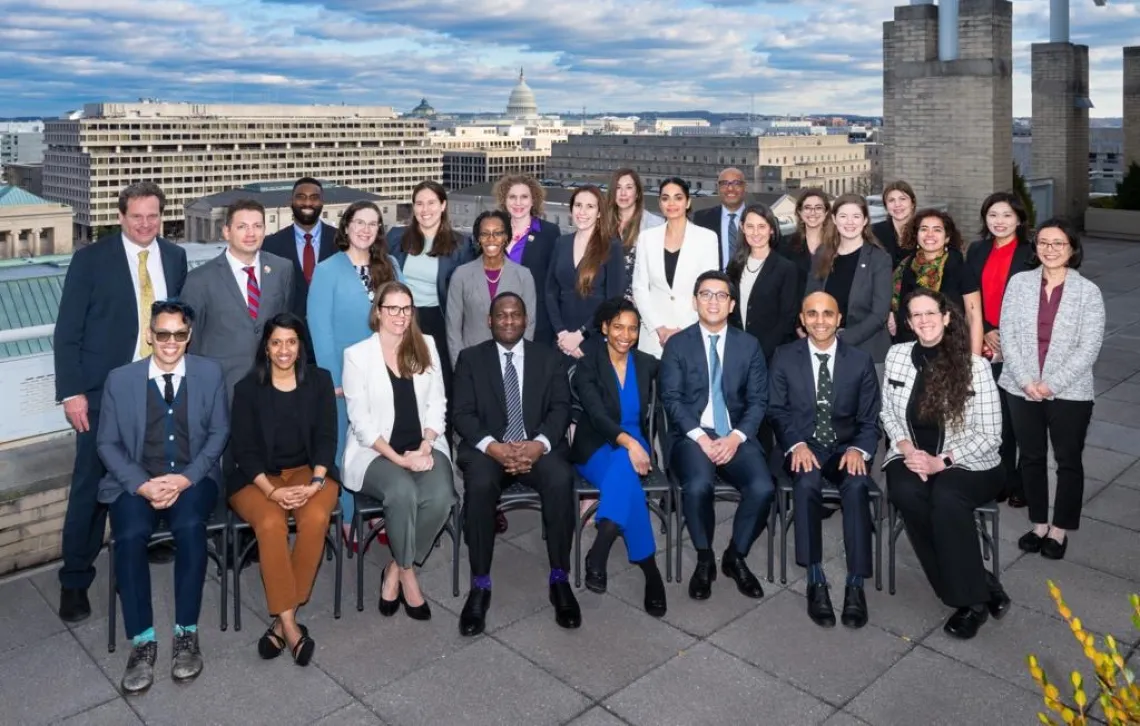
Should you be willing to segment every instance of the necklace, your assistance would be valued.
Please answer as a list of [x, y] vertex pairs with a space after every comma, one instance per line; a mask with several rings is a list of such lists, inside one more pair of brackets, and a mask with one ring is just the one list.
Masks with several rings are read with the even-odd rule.
[[754, 270], [749, 263], [751, 258], [746, 259], [746, 270], [751, 274], [757, 274], [763, 266], [764, 260], [760, 260], [758, 264]]
[[488, 269], [484, 268], [485, 277], [489, 283], [494, 284], [498, 284], [502, 274], [504, 268], [500, 268], [497, 275], [493, 279]]

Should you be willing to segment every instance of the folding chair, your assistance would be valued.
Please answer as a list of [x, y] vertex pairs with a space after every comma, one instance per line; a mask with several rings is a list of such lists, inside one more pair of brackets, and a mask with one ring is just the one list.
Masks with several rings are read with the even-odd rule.
[[[995, 501], [978, 507], [974, 511], [978, 532], [981, 539], [983, 559], [991, 562], [991, 570], [995, 578], [1000, 580], [999, 537], [999, 506]], [[889, 521], [888, 556], [888, 588], [891, 595], [895, 594], [896, 541], [904, 529], [904, 523], [897, 509], [888, 503]]]

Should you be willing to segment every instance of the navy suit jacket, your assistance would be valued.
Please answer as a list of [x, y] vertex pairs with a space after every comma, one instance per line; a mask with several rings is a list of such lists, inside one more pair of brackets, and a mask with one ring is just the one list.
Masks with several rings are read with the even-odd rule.
[[[81, 394], [87, 394], [91, 408], [98, 408], [98, 396], [110, 371], [134, 360], [138, 336], [138, 303], [121, 234], [112, 234], [77, 250], [72, 257], [64, 283], [54, 333], [56, 401]], [[160, 238], [158, 242], [168, 298], [180, 296], [187, 273], [187, 257], [183, 248]]]
[[[108, 472], [99, 483], [98, 501], [110, 504], [124, 493], [135, 495], [140, 486], [153, 477], [141, 466], [147, 425], [147, 392], [150, 357], [114, 369], [107, 378], [103, 398], [97, 437], [97, 451]], [[221, 366], [213, 359], [186, 355], [186, 377], [181, 384], [187, 386], [187, 414], [190, 438], [189, 446], [190, 462], [182, 473], [195, 485], [209, 476], [217, 486], [222, 482], [218, 464], [229, 437], [229, 414], [224, 380]]]
[[[666, 343], [659, 367], [659, 386], [661, 403], [667, 418], [671, 446], [693, 429], [701, 427], [700, 419], [710, 397], [708, 354], [698, 322], [673, 335]], [[755, 438], [765, 415], [768, 397], [767, 374], [763, 350], [756, 338], [736, 328], [726, 325], [722, 332], [726, 336], [722, 367], [723, 390], [732, 427], [750, 438]]]
[[[879, 437], [880, 389], [876, 370], [870, 354], [839, 339], [834, 360], [832, 422], [836, 435], [835, 451], [855, 447], [872, 456], [877, 451]], [[797, 443], [811, 441], [816, 427], [816, 390], [814, 371], [820, 363], [813, 357], [806, 338], [779, 347], [772, 361], [769, 376], [768, 414], [781, 450], [785, 452]]]
[[548, 344], [553, 342], [555, 336], [546, 307], [546, 285], [547, 275], [557, 240], [561, 234], [559, 225], [539, 218], [540, 230], [527, 244], [520, 263], [531, 272], [535, 285], [536, 309], [527, 311], [528, 317], [533, 317], [535, 324], [534, 342]]
[[[302, 260], [298, 257], [294, 224], [290, 225], [265, 238], [262, 246], [263, 250], [293, 262], [294, 268], [293, 283], [294, 288], [291, 311], [303, 320], [307, 317], [307, 300], [309, 285], [303, 274]], [[322, 220], [315, 229], [319, 234], [319, 239], [314, 240], [317, 264], [339, 251], [335, 243], [338, 229]]]

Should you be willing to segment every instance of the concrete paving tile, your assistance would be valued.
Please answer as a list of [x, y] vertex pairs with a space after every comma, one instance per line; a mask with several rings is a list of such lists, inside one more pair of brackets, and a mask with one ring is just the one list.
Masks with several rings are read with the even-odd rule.
[[1131, 488], [1140, 488], [1140, 461], [1138, 461], [1128, 468], [1115, 478], [1112, 483], [1127, 486]]
[[1135, 456], [1140, 456], [1140, 429], [1100, 420], [1093, 420], [1090, 424], [1086, 440], [1087, 444], [1106, 449]]
[[1065, 559], [1133, 581], [1140, 582], [1140, 559], [1137, 555], [1137, 548], [1140, 541], [1136, 531], [1093, 519], [1083, 519], [1080, 530], [1067, 536], [1070, 540]]
[[402, 726], [471, 725], [500, 726], [504, 724], [560, 724], [581, 713], [591, 704], [589, 700], [506, 647], [490, 638], [484, 638], [448, 658], [439, 660], [365, 698], [364, 702], [387, 722]]
[[824, 722], [824, 726], [866, 726], [866, 722], [862, 721], [851, 714], [844, 711], [838, 711]]
[[[1093, 446], [1086, 446], [1082, 458], [1086, 478], [1095, 479], [1106, 482], [1112, 481], [1136, 462], [1135, 455], [1100, 448]], [[1055, 470], [1055, 462], [1050, 455], [1050, 468]], [[1136, 406], [1139, 411], [1140, 406]]]
[[568, 723], [568, 726], [621, 726], [626, 723], [603, 707], [599, 706], [591, 709], [581, 716]]
[[1140, 406], [1135, 403], [1111, 399], [1106, 397], [1096, 401], [1093, 410], [1093, 420], [1105, 421], [1135, 428], [1140, 427]]
[[3, 722], [24, 726], [49, 723], [90, 709], [116, 698], [116, 691], [76, 641], [70, 632], [60, 632], [43, 639], [38, 647], [21, 649], [0, 663], [0, 703], [4, 703]]
[[349, 705], [314, 722], [313, 726], [384, 726], [384, 722], [364, 705], [358, 701]]
[[0, 590], [0, 633], [5, 634], [0, 640], [0, 660], [7, 658], [26, 646], [35, 646], [50, 636], [67, 630], [66, 624], [59, 619], [55, 609], [46, 601], [28, 578], [23, 578], [9, 583]]
[[1117, 484], [1108, 486], [1082, 508], [1082, 516], [1122, 527], [1133, 531], [1140, 529], [1140, 490]]
[[130, 726], [135, 724], [142, 726], [143, 723], [131, 709], [122, 697], [118, 697], [113, 700], [78, 714], [72, 716], [60, 722], [59, 726]]
[[1094, 407], [1094, 411], [1102, 403], [1106, 400], [1118, 401], [1136, 404], [1140, 404], [1140, 384], [1129, 382], [1124, 382], [1113, 386], [1102, 392], [1097, 395], [1097, 403]]

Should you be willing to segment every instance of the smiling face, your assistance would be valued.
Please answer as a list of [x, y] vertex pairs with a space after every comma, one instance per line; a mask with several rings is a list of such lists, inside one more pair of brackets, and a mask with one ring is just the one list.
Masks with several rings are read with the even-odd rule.
[[432, 189], [426, 188], [420, 190], [415, 196], [413, 203], [413, 210], [415, 218], [421, 230], [435, 230], [439, 227], [442, 215], [446, 207], [446, 202], [441, 200]]
[[126, 213], [119, 213], [119, 221], [123, 234], [133, 243], [140, 246], [147, 246], [157, 237], [161, 229], [162, 223], [161, 205], [158, 197], [151, 196], [128, 199]]
[[291, 207], [294, 220], [304, 227], [310, 227], [316, 224], [320, 218], [323, 210], [323, 193], [321, 187], [311, 183], [299, 184], [294, 190], [291, 201]]
[[732, 168], [723, 170], [719, 175], [717, 185], [718, 193], [723, 205], [730, 210], [735, 210], [741, 206], [746, 192], [746, 182], [743, 174], [739, 169]]
[[996, 202], [987, 210], [985, 219], [987, 228], [991, 235], [997, 240], [1006, 240], [1015, 235], [1019, 221], [1016, 213], [1008, 202]]
[[599, 217], [602, 200], [591, 191], [578, 191], [573, 198], [572, 211], [575, 227], [578, 231], [589, 232], [596, 226]]
[[770, 244], [774, 231], [763, 215], [753, 212], [745, 215], [741, 228], [749, 248], [753, 251], [761, 252], [770, 249]]
[[266, 344], [266, 353], [272, 365], [276, 371], [283, 372], [293, 371], [299, 356], [300, 340], [296, 331], [285, 327], [276, 327], [271, 334]]
[[800, 316], [801, 322], [815, 346], [820, 349], [828, 349], [835, 338], [836, 332], [842, 320], [838, 307], [837, 301], [829, 294], [825, 292], [817, 292], [809, 295], [803, 300]]
[[602, 332], [606, 339], [611, 352], [619, 356], [624, 356], [637, 344], [639, 335], [640, 322], [637, 315], [630, 311], [624, 311], [610, 320], [602, 324]]
[[402, 337], [410, 322], [410, 317], [414, 312], [410, 296], [399, 290], [386, 293], [378, 304], [379, 328], [380, 332], [389, 334], [394, 337]]
[[485, 260], [498, 260], [503, 254], [508, 234], [501, 220], [493, 216], [484, 218], [476, 232], [477, 240], [482, 249], [482, 254]]
[[1043, 266], [1049, 270], [1057, 270], [1067, 267], [1073, 251], [1070, 241], [1062, 229], [1054, 227], [1047, 227], [1038, 231], [1036, 239], [1036, 253]]
[[914, 204], [909, 195], [902, 191], [897, 189], [891, 191], [884, 200], [888, 213], [894, 221], [901, 225], [906, 223], [914, 212]]
[[619, 178], [615, 186], [615, 198], [618, 209], [624, 212], [633, 209], [639, 201], [639, 196], [636, 183], [631, 175], [625, 175]]
[[823, 224], [826, 218], [827, 210], [827, 206], [824, 199], [815, 195], [805, 197], [798, 213], [804, 225], [808, 229], [819, 229]]
[[[179, 313], [162, 313], [153, 319], [150, 326], [146, 332], [146, 339], [153, 349], [153, 357], [156, 363], [165, 370], [171, 370], [185, 354], [187, 349], [191, 332], [190, 328], [183, 316]], [[180, 341], [176, 338], [186, 336]], [[167, 340], [159, 340], [160, 336]]]
[[908, 321], [919, 343], [927, 348], [941, 342], [950, 318], [949, 313], [940, 313], [937, 301], [927, 295], [919, 295], [911, 298], [908, 307]]
[[702, 282], [694, 298], [694, 307], [702, 324], [708, 329], [717, 330], [723, 327], [728, 317], [735, 307], [735, 303], [732, 299], [729, 286], [724, 280], [710, 279]]
[[261, 248], [265, 235], [264, 214], [256, 210], [238, 210], [233, 215], [228, 225], [224, 225], [222, 232], [231, 253], [237, 259], [250, 262]]
[[507, 193], [506, 206], [508, 212], [513, 220], [530, 219], [533, 207], [533, 197], [530, 189], [527, 184], [520, 183], [512, 185]]
[[842, 205], [834, 211], [833, 219], [842, 241], [851, 241], [862, 238], [863, 232], [869, 221], [858, 204], [848, 203]]
[[380, 229], [380, 216], [376, 211], [367, 207], [357, 209], [348, 225], [348, 238], [352, 247], [358, 250], [368, 250], [376, 240]]
[[921, 219], [918, 228], [918, 244], [927, 259], [933, 259], [941, 255], [946, 249], [948, 242], [948, 235], [943, 220], [935, 215]]
[[660, 190], [660, 210], [667, 220], [676, 220], [685, 216], [689, 205], [689, 199], [683, 188], [677, 184], [666, 184]]
[[492, 307], [489, 322], [493, 339], [505, 347], [511, 348], [521, 340], [526, 327], [527, 316], [520, 300], [512, 296], [507, 296], [497, 300]]

